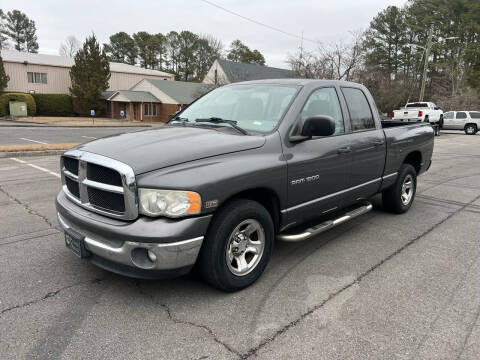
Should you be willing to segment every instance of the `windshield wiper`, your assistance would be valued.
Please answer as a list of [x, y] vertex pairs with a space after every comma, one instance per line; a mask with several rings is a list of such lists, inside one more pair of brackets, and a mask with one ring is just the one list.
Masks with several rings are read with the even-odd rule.
[[170, 123], [176, 121], [180, 121], [181, 125], [185, 126], [185, 123], [189, 122], [188, 118], [182, 117], [175, 116], [177, 117], [173, 117], [169, 122]]
[[237, 121], [232, 120], [228, 120], [217, 117], [212, 117], [208, 118], [200, 118], [195, 120], [195, 122], [202, 123], [208, 123], [208, 122], [216, 124], [227, 124], [229, 125], [238, 131], [245, 135], [249, 135], [249, 133], [244, 129], [237, 125]]

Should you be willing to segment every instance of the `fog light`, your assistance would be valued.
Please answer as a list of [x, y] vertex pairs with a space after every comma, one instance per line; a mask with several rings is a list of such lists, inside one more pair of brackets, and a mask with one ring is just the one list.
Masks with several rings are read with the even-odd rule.
[[148, 250], [147, 254], [150, 261], [155, 262], [157, 260], [157, 256], [156, 255], [152, 250]]

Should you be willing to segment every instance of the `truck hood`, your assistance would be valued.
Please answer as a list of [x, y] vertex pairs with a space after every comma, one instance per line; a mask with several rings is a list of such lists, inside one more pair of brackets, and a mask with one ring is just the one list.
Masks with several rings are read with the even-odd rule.
[[77, 149], [105, 156], [122, 162], [131, 166], [136, 175], [162, 168], [199, 159], [256, 148], [263, 146], [265, 142], [264, 136], [251, 136], [232, 134], [211, 129], [174, 126], [163, 126], [165, 127], [115, 135], [100, 139], [80, 145]]

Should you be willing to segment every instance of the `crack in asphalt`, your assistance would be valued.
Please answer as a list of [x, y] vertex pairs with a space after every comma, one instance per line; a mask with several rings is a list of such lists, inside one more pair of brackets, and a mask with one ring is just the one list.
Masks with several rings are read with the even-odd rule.
[[469, 328], [467, 335], [466, 335], [461, 348], [460, 352], [457, 354], [456, 359], [457, 360], [461, 357], [467, 347], [467, 344], [469, 340], [475, 326], [480, 316], [480, 305], [477, 310], [476, 314]]
[[[15, 241], [5, 242], [0, 244], [0, 247], [13, 244], [32, 240], [41, 238], [46, 237], [60, 233], [61, 232], [57, 230], [57, 231], [51, 233], [34, 236], [29, 237], [24, 239], [14, 240]], [[17, 237], [19, 237], [18, 236], [14, 236]], [[18, 235], [20, 236], [22, 235]]]
[[362, 280], [386, 262], [402, 252], [420, 239], [425, 236], [463, 210], [471, 204], [479, 199], [480, 199], [480, 195], [448, 215], [443, 219], [406, 243], [391, 254], [362, 273], [355, 279], [335, 292], [330, 294], [326, 299], [309, 310], [296, 319], [279, 329], [272, 335], [265, 339], [259, 344], [241, 355], [241, 359], [247, 359], [256, 354], [260, 350], [281, 335], [297, 325], [310, 315], [324, 306], [328, 302], [333, 299], [338, 295], [355, 285], [359, 284]]
[[105, 280], [105, 279], [94, 278], [96, 279], [76, 283], [65, 286], [54, 291], [49, 292], [42, 297], [37, 299], [26, 302], [22, 304], [18, 304], [4, 309], [0, 311], [0, 318], [4, 314], [15, 309], [19, 309], [33, 305], [48, 299], [54, 297], [63, 291], [77, 286], [88, 284], [95, 284]]
[[[141, 284], [138, 279], [135, 283], [141, 294], [150, 298], [153, 302], [161, 307], [166, 313], [169, 319], [176, 324], [180, 324], [195, 327], [207, 331], [214, 341], [223, 346], [226, 350], [235, 355], [239, 358], [243, 360], [243, 355], [234, 349], [229, 345], [218, 338], [216, 333], [209, 327], [205, 325], [201, 324], [197, 324], [191, 321], [182, 320], [175, 317], [169, 306], [166, 304], [158, 302], [154, 297], [146, 292], [142, 289]], [[201, 360], [209, 357], [200, 357]]]
[[54, 224], [52, 224], [50, 220], [45, 216], [41, 214], [35, 210], [31, 208], [28, 204], [24, 203], [9, 193], [1, 186], [0, 187], [0, 192], [4, 194], [9, 198], [16, 203], [20, 205], [30, 214], [38, 217], [44, 221], [50, 228], [53, 228], [58, 230]]

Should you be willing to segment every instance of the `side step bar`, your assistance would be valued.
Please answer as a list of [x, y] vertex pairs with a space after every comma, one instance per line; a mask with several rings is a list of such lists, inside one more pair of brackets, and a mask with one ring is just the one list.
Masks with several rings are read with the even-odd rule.
[[361, 206], [353, 210], [346, 213], [342, 216], [333, 220], [329, 220], [319, 224], [307, 229], [303, 232], [296, 234], [278, 234], [277, 237], [278, 240], [289, 242], [297, 242], [305, 240], [311, 237], [326, 231], [350, 220], [366, 213], [372, 210], [372, 203], [366, 202]]

